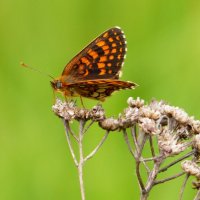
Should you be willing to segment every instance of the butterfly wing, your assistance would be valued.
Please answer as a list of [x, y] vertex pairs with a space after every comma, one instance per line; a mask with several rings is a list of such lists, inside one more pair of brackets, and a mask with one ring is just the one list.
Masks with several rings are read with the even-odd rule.
[[124, 89], [133, 89], [137, 86], [135, 83], [122, 81], [114, 79], [112, 80], [103, 79], [99, 80], [96, 80], [80, 81], [76, 83], [68, 84], [68, 87], [72, 88], [81, 96], [98, 100], [103, 101], [104, 101], [106, 97], [111, 95], [114, 91], [116, 91]]
[[103, 33], [93, 41], [72, 59], [66, 66], [62, 74], [66, 82], [73, 82], [82, 80], [103, 79], [118, 79], [121, 68], [122, 67], [126, 51], [126, 42], [125, 37], [123, 31], [119, 28], [115, 27], [110, 29]]

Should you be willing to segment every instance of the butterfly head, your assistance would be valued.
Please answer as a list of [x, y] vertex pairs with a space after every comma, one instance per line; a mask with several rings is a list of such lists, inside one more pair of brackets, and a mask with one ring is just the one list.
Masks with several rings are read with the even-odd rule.
[[53, 89], [58, 90], [62, 90], [63, 85], [62, 84], [61, 80], [55, 80], [57, 79], [54, 80], [50, 82]]

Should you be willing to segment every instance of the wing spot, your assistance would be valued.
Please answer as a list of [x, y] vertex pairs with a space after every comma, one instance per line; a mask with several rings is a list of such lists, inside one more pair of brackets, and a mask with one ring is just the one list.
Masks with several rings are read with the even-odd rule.
[[89, 55], [94, 59], [96, 59], [98, 56], [97, 52], [94, 51], [90, 49], [88, 52]]
[[79, 85], [79, 88], [85, 88], [85, 85]]
[[104, 36], [102, 37], [107, 38], [108, 34], [108, 32], [107, 32], [102, 35]]
[[91, 64], [90, 63], [90, 62], [86, 57], [82, 57], [81, 60], [81, 62], [87, 65]]
[[114, 32], [114, 35], [117, 35], [117, 32]]
[[103, 62], [107, 61], [107, 56], [104, 56], [100, 57], [100, 58], [99, 62]]
[[112, 70], [108, 70], [108, 73], [111, 74], [112, 74]]
[[118, 76], [121, 77], [122, 77], [122, 73], [123, 75], [122, 71], [119, 71]]
[[104, 53], [104, 55], [108, 55], [110, 52], [110, 50], [105, 50]]
[[114, 41], [112, 37], [111, 36], [108, 40], [110, 41], [108, 42], [113, 42]]
[[102, 46], [102, 48], [104, 51], [110, 48], [109, 47], [108, 45], [104, 45], [106, 46]]
[[89, 73], [89, 72], [86, 68], [85, 74], [84, 72], [83, 76], [87, 76]]
[[105, 63], [97, 63], [99, 69], [100, 68], [105, 68]]
[[113, 60], [114, 58], [113, 54], [112, 56], [111, 54], [109, 57], [109, 60]]
[[122, 31], [120, 27], [119, 26], [115, 26], [115, 28], [120, 30], [121, 31]]
[[116, 43], [112, 43], [112, 47], [116, 47], [117, 46]]
[[97, 92], [95, 92], [90, 95], [95, 98], [99, 96], [99, 93]]
[[93, 67], [91, 63], [88, 67], [90, 68], [88, 69], [92, 69]]
[[85, 67], [82, 63], [82, 65], [80, 65], [78, 69], [78, 73], [82, 75], [83, 74], [85, 74]]
[[120, 37], [118, 36], [115, 37], [117, 38], [115, 39], [120, 40]]
[[114, 49], [112, 49], [111, 53], [116, 53], [117, 51], [115, 47]]
[[107, 66], [110, 67], [113, 65], [110, 63], [108, 63]]
[[120, 48], [120, 52], [124, 51], [122, 50], [124, 49]]
[[117, 57], [119, 60], [121, 59], [121, 55], [120, 53]]
[[105, 45], [105, 41], [101, 41], [96, 44], [96, 45], [100, 47], [101, 47]]
[[97, 92], [102, 93], [103, 93], [107, 90], [104, 88], [100, 88], [102, 89], [98, 89]]
[[105, 69], [101, 69], [101, 72], [97, 75], [105, 75], [106, 74], [106, 70]]

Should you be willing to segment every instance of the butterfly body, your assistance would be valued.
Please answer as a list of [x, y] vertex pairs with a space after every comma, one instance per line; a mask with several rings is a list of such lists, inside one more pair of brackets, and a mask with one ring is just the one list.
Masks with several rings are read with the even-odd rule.
[[120, 28], [115, 27], [108, 30], [99, 36], [72, 59], [66, 66], [63, 71], [62, 75], [58, 78], [51, 82], [51, 84], [54, 90], [63, 93], [64, 96], [69, 97], [81, 96], [102, 101], [104, 101], [106, 97], [111, 95], [115, 91], [123, 89], [132, 89], [137, 86], [135, 83], [123, 81], [118, 80], [120, 76], [121, 70], [124, 60], [126, 52], [126, 42], [124, 34]]

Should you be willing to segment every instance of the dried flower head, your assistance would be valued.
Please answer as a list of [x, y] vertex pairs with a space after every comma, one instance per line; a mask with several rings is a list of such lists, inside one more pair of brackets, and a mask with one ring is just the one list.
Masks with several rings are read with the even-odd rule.
[[186, 160], [182, 162], [181, 165], [182, 169], [187, 173], [196, 177], [199, 179], [200, 177], [200, 168], [195, 162], [188, 160]]
[[132, 124], [132, 125], [136, 123], [138, 121], [140, 114], [139, 109], [137, 107], [131, 108], [133, 107], [127, 107], [129, 108], [125, 109], [124, 114], [124, 118], [131, 122]]
[[189, 143], [183, 143], [180, 139], [179, 141], [179, 136], [170, 132], [166, 129], [158, 137], [158, 144], [159, 148], [163, 153], [166, 157], [176, 155], [183, 151], [188, 147]]
[[79, 108], [75, 106], [75, 102], [74, 101], [68, 102], [64, 102], [58, 99], [56, 99], [56, 103], [52, 106], [52, 108], [55, 114], [62, 118], [63, 118], [68, 121], [75, 119], [79, 120], [80, 119], [88, 120], [91, 119], [95, 121], [99, 121], [104, 119], [105, 118], [105, 114], [104, 110], [101, 105], [94, 106], [91, 110], [83, 108]]
[[169, 116], [174, 118], [174, 119], [180, 123], [187, 123], [189, 121], [189, 117], [187, 113], [182, 109], [181, 108], [168, 105], [164, 105], [163, 108], [165, 114]]
[[167, 104], [165, 102], [161, 100], [162, 101], [152, 100], [149, 105], [150, 108], [156, 111], [159, 111], [162, 115], [164, 111], [163, 112], [163, 107]]
[[52, 107], [53, 112], [60, 117], [65, 119], [65, 120], [69, 121], [75, 118], [75, 103], [74, 101], [68, 102], [63, 102], [59, 99], [56, 99], [56, 102]]
[[152, 135], [156, 135], [160, 133], [160, 130], [158, 129], [154, 120], [147, 118], [140, 118], [139, 121], [139, 125], [142, 130], [146, 133]]
[[129, 97], [127, 101], [128, 105], [131, 107], [135, 107], [139, 108], [143, 106], [144, 104], [144, 100], [142, 99], [139, 98], [141, 97], [137, 97], [134, 101], [133, 97]]
[[98, 104], [99, 105], [94, 106], [90, 112], [90, 117], [95, 121], [100, 121], [104, 119], [105, 119], [105, 112], [103, 108], [102, 109], [102, 105]]
[[114, 131], [118, 129], [119, 129], [119, 121], [116, 119], [110, 118], [106, 118], [108, 119], [104, 119], [104, 120], [99, 122], [100, 127], [106, 130], [110, 131]]
[[192, 127], [194, 132], [196, 133], [200, 133], [200, 121], [198, 120], [193, 120]]
[[200, 134], [197, 135], [196, 134], [193, 140], [193, 147], [198, 151], [196, 152], [200, 152]]
[[159, 111], [155, 110], [154, 110], [148, 106], [142, 106], [144, 107], [140, 108], [140, 112], [142, 117], [144, 117], [156, 120], [160, 118], [161, 114]]

